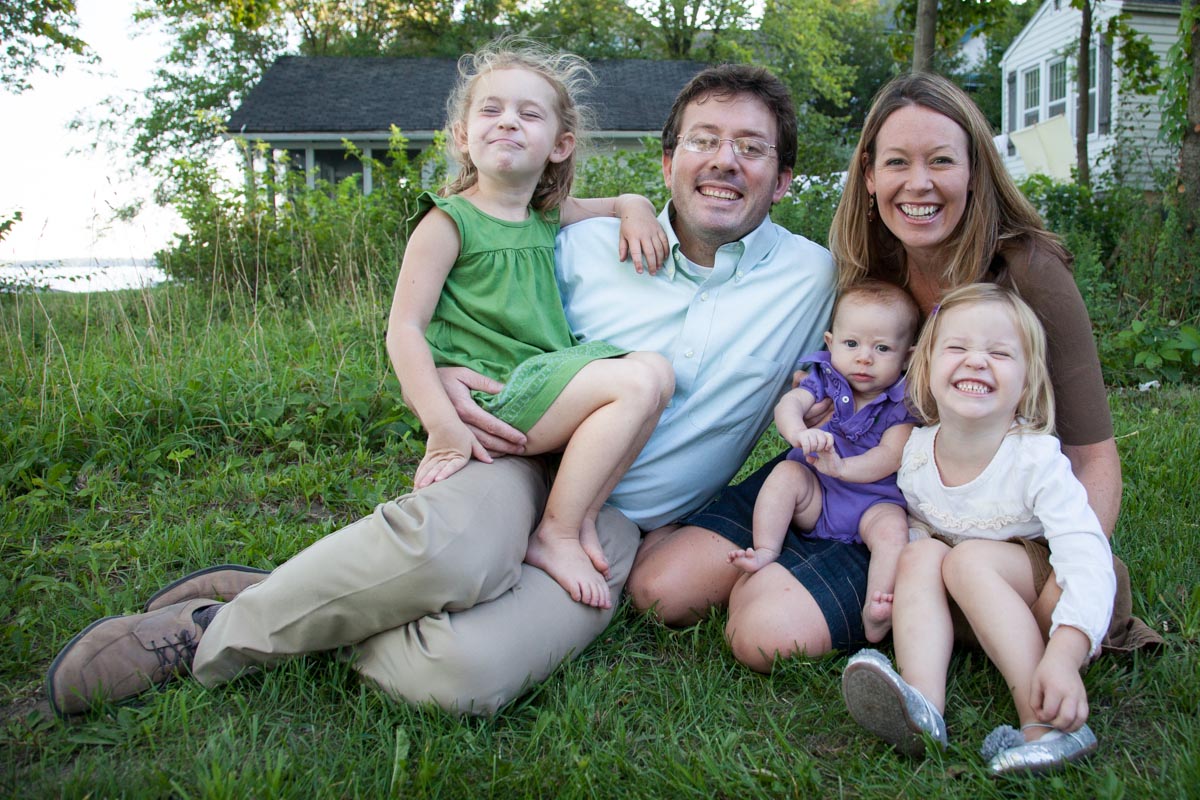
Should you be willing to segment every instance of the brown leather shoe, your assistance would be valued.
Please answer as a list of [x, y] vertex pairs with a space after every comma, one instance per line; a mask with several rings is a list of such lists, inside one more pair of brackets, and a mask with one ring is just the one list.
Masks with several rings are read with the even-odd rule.
[[192, 620], [192, 612], [214, 604], [210, 599], [197, 599], [142, 614], [107, 617], [91, 624], [71, 640], [52, 662], [47, 675], [47, 692], [51, 707], [61, 716], [85, 712], [102, 700], [117, 701], [132, 697], [169, 680], [190, 668], [203, 629]]
[[169, 584], [150, 597], [143, 609], [148, 612], [170, 605], [199, 598], [226, 601], [231, 600], [245, 589], [262, 581], [270, 571], [234, 564], [224, 564], [195, 571]]

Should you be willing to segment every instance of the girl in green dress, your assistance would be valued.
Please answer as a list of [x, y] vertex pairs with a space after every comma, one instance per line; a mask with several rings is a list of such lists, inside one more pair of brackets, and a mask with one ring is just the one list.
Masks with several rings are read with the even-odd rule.
[[525, 561], [546, 571], [577, 601], [599, 608], [612, 607], [606, 578], [609, 571], [594, 525], [600, 508], [648, 438], [674, 389], [671, 365], [657, 353], [628, 352], [599, 341], [578, 345], [567, 325], [554, 273], [554, 239], [559, 226], [593, 216], [621, 216], [620, 256], [657, 265], [667, 253], [667, 240], [648, 200], [636, 195], [584, 201], [569, 196], [583, 108], [574, 100], [582, 79], [591, 76], [585, 62], [574, 56], [550, 53], [527, 45], [500, 45], [460, 59], [461, 81], [449, 101], [449, 134], [462, 171], [441, 196], [423, 195], [420, 219], [408, 240], [389, 318], [386, 347], [408, 402], [427, 430], [427, 450], [414, 475], [415, 490], [450, 477], [473, 457], [488, 463], [492, 458], [455, 411], [438, 376], [437, 367], [464, 366], [506, 385], [500, 394], [479, 397], [485, 409], [527, 434], [526, 454], [563, 453], [543, 517], [530, 540]]

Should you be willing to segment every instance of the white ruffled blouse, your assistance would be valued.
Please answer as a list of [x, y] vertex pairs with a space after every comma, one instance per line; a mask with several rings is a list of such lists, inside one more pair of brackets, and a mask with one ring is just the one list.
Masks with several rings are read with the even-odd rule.
[[1085, 489], [1075, 477], [1056, 437], [1015, 431], [1006, 436], [995, 456], [979, 476], [962, 486], [944, 486], [934, 460], [934, 444], [940, 425], [914, 429], [905, 447], [897, 482], [908, 504], [912, 539], [935, 532], [953, 544], [975, 537], [1001, 541], [1013, 538], [1045, 538], [1050, 550], [1050, 563], [1063, 594], [1052, 615], [1051, 636], [1060, 625], [1070, 625], [1088, 634], [1095, 653], [1109, 628], [1116, 585], [1109, 542], [1088, 502]]

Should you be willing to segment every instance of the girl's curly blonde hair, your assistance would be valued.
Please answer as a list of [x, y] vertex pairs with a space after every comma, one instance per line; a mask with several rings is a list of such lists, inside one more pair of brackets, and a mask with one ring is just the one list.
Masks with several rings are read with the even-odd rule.
[[581, 95], [597, 81], [586, 60], [572, 54], [555, 51], [521, 37], [503, 37], [472, 53], [463, 55], [458, 62], [459, 80], [447, 101], [447, 151], [460, 168], [458, 175], [439, 192], [443, 196], [458, 194], [478, 183], [478, 171], [465, 149], [456, 145], [455, 130], [465, 127], [475, 86], [482, 75], [501, 69], [525, 69], [542, 76], [554, 89], [557, 101], [555, 111], [559, 125], [558, 135], [569, 133], [575, 135], [576, 149], [562, 162], [547, 164], [534, 192], [530, 205], [539, 212], [557, 208], [570, 194], [574, 177], [577, 152], [587, 130], [591, 128], [592, 110], [580, 101]]
[[927, 424], [937, 423], [940, 418], [931, 388], [931, 364], [935, 354], [934, 349], [946, 312], [960, 307], [992, 303], [1000, 305], [1008, 312], [1018, 332], [1026, 361], [1024, 387], [1016, 410], [1020, 430], [1032, 433], [1053, 434], [1055, 420], [1055, 404], [1046, 361], [1046, 336], [1042, 325], [1031, 308], [1012, 290], [990, 283], [976, 283], [963, 286], [946, 294], [926, 323], [917, 341], [906, 377], [909, 403], [914, 413]]

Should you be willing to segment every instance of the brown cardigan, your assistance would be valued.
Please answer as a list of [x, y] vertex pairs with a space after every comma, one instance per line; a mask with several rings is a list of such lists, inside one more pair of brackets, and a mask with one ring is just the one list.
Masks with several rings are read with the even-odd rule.
[[1065, 445], [1087, 445], [1103, 441], [1114, 436], [1112, 422], [1095, 341], [1087, 311], [1070, 269], [1051, 251], [1035, 243], [1013, 247], [998, 254], [984, 279], [1013, 289], [1029, 304], [1046, 329], [1048, 367], [1054, 392], [1056, 411], [1056, 435]]

